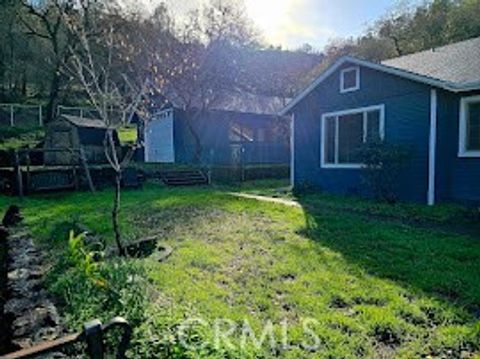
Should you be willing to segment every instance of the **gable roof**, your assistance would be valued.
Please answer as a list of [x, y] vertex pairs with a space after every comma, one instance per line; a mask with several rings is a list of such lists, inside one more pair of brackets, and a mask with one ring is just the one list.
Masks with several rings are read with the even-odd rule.
[[[454, 92], [470, 91], [480, 89], [480, 66], [478, 62], [478, 55], [474, 54], [480, 50], [473, 48], [480, 45], [480, 38], [446, 46], [433, 51], [432, 50], [406, 56], [386, 61], [382, 63], [376, 63], [349, 56], [343, 56], [318, 76], [315, 80], [280, 111], [280, 115], [285, 115], [311, 92], [321, 83], [343, 65], [348, 63], [368, 68], [422, 83]], [[467, 70], [455, 69], [459, 67], [467, 67]], [[432, 61], [432, 65], [421, 63]], [[462, 79], [462, 81], [452, 81], [452, 79]], [[441, 55], [437, 56], [436, 52], [440, 50]], [[429, 60], [426, 58], [435, 58], [435, 60]], [[471, 55], [473, 58], [466, 58]]]
[[437, 79], [447, 82], [459, 85], [465, 85], [473, 83], [480, 83], [480, 37], [428, 50], [388, 60], [382, 62], [382, 64]]

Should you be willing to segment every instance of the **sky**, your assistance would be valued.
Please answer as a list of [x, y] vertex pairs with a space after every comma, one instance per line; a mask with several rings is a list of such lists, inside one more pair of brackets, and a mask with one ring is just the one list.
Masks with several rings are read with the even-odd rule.
[[[404, 6], [418, 3], [422, 0], [281, 0], [244, 0], [248, 15], [262, 32], [267, 43], [287, 49], [295, 49], [306, 43], [312, 45], [315, 49], [322, 50], [330, 39], [341, 38], [359, 35], [379, 18], [402, 5]], [[204, 0], [167, 0], [167, 4], [180, 16]], [[156, 0], [137, 0], [136, 3], [141, 2], [150, 7]]]
[[388, 12], [398, 7], [401, 2], [388, 0], [265, 0], [245, 0], [249, 15], [265, 34], [267, 41], [274, 45], [281, 45], [286, 48], [295, 48], [307, 43], [321, 50], [330, 38], [343, 38], [361, 34], [366, 28]]

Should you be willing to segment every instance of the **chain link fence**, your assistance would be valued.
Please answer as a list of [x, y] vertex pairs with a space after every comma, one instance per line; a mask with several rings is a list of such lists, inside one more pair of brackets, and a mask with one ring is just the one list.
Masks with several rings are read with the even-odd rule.
[[28, 127], [43, 126], [44, 120], [44, 113], [42, 105], [35, 105], [13, 104], [0, 104], [0, 126], [23, 127]]

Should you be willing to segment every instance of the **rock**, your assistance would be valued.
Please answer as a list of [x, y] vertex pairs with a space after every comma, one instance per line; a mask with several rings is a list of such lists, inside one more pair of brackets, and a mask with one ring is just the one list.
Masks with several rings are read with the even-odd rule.
[[11, 205], [7, 210], [2, 221], [3, 226], [8, 227], [14, 226], [20, 223], [23, 219], [23, 218], [20, 212], [20, 208], [19, 207], [15, 205]]
[[32, 300], [25, 298], [13, 298], [7, 302], [4, 309], [5, 313], [17, 314], [24, 313], [33, 309], [35, 304]]
[[[60, 318], [55, 306], [48, 297], [47, 293], [43, 288], [43, 277], [46, 272], [46, 268], [43, 264], [43, 257], [36, 247], [29, 233], [21, 228], [16, 228], [8, 239], [8, 251], [11, 263], [8, 267], [8, 285], [10, 296], [4, 307], [4, 311], [11, 319], [11, 343], [19, 348], [27, 348], [39, 343], [56, 339], [60, 337], [63, 331], [60, 322]], [[47, 357], [63, 357], [59, 355]]]
[[2, 242], [6, 241], [7, 238], [9, 234], [8, 230], [5, 227], [1, 226], [0, 227], [0, 242]]

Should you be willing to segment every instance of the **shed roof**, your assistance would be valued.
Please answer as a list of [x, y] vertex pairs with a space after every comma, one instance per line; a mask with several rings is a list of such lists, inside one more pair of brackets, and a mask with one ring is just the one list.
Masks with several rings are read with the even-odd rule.
[[94, 128], [105, 129], [107, 128], [106, 124], [101, 120], [74, 116], [68, 115], [63, 115], [60, 117], [66, 120], [75, 126], [78, 127]]
[[475, 38], [441, 47], [383, 61], [382, 64], [432, 78], [462, 86], [473, 83], [480, 83], [480, 37]]

